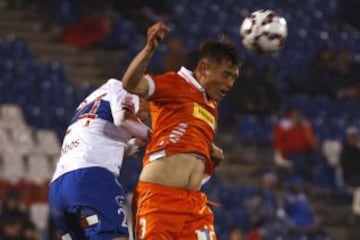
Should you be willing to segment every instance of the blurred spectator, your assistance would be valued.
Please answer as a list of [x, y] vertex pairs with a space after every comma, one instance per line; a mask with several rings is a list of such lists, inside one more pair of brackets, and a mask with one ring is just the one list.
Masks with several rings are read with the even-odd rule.
[[247, 239], [245, 238], [243, 230], [239, 227], [236, 227], [232, 229], [229, 234], [228, 239], [229, 240], [243, 240]]
[[312, 128], [311, 123], [304, 117], [302, 112], [298, 107], [294, 106], [289, 109], [287, 118], [282, 119], [275, 125], [274, 134], [274, 157], [275, 163], [279, 169], [279, 176], [283, 179], [294, 174], [308, 180], [312, 180], [312, 170], [315, 159], [315, 150], [317, 147], [317, 140]]
[[263, 239], [262, 237], [273, 239], [277, 237], [284, 237], [288, 235], [292, 230], [293, 226], [292, 222], [288, 219], [283, 210], [281, 204], [281, 197], [277, 190], [277, 176], [273, 172], [268, 172], [263, 175], [262, 180], [262, 184], [258, 192], [247, 201], [245, 202], [245, 206], [249, 213], [251, 223], [252, 227], [249, 234], [248, 239]]
[[359, 128], [351, 126], [346, 129], [346, 142], [344, 143], [342, 151], [340, 157], [341, 164], [343, 172], [343, 176], [345, 184], [351, 187], [355, 188], [354, 191], [353, 205], [352, 210], [353, 210], [353, 214], [360, 217], [360, 144], [360, 137]]
[[232, 103], [233, 107], [236, 112], [245, 113], [257, 113], [257, 102], [258, 98], [257, 94], [258, 90], [256, 70], [254, 64], [250, 62], [245, 62], [242, 66], [242, 70], [240, 71], [239, 80], [235, 82], [233, 88], [229, 93], [229, 98]]
[[191, 70], [194, 70], [196, 66], [198, 59], [198, 52], [201, 48], [204, 42], [204, 40], [202, 41], [200, 41], [194, 49], [190, 49], [187, 55], [187, 68]]
[[78, 22], [71, 24], [65, 28], [63, 35], [63, 42], [69, 45], [74, 46], [81, 48], [87, 48], [94, 47], [111, 34], [112, 28], [113, 26], [111, 21], [108, 17], [89, 16], [81, 18]]
[[340, 0], [342, 1], [338, 1], [339, 17], [343, 22], [348, 24], [355, 28], [360, 29], [360, 20], [358, 16], [358, 11], [360, 8], [360, 3], [359, 1], [349, 0]]
[[303, 182], [301, 178], [295, 176], [289, 179], [286, 183], [286, 185], [288, 192], [284, 198], [284, 209], [289, 218], [295, 223], [295, 228], [294, 235], [305, 235], [309, 237], [312, 237], [320, 233], [318, 223], [315, 217], [315, 214], [312, 208], [309, 198], [304, 190], [304, 186]]
[[171, 17], [173, 13], [173, 9], [172, 4], [169, 0], [148, 0], [146, 5], [143, 10], [144, 14], [150, 21], [155, 22], [161, 21], [165, 21]]
[[187, 64], [187, 56], [183, 42], [183, 40], [179, 37], [173, 37], [168, 40], [167, 47], [167, 51], [164, 58], [164, 71], [178, 71], [181, 67], [182, 66], [186, 66]]
[[250, 230], [247, 236], [247, 240], [261, 240], [265, 239], [262, 232], [260, 231], [262, 230], [257, 229], [254, 229]]
[[322, 152], [325, 161], [320, 161], [315, 168], [314, 175], [315, 173], [315, 180], [314, 182], [316, 187], [321, 187], [317, 190], [326, 190], [322, 192], [326, 194], [328, 190], [334, 190], [337, 188], [343, 188], [344, 184], [343, 183], [342, 170], [340, 162], [340, 156], [342, 148], [342, 144], [340, 140], [334, 139], [325, 139], [322, 143]]
[[242, 64], [239, 78], [238, 78], [229, 94], [229, 100], [236, 112], [243, 113], [259, 115], [269, 114], [272, 113], [278, 109], [280, 100], [280, 93], [277, 88], [276, 83], [276, 76], [274, 72], [271, 68], [266, 67], [261, 71], [257, 70], [252, 62], [249, 61]]
[[0, 234], [0, 239], [5, 240], [13, 240], [17, 239], [22, 240], [33, 240], [37, 239], [37, 235], [38, 233], [30, 219], [30, 218], [26, 210], [22, 207], [21, 195], [19, 191], [15, 189], [9, 189], [5, 195], [5, 199], [1, 207], [0, 216], [0, 227], [1, 225]]
[[37, 240], [39, 238], [39, 234], [38, 231], [35, 226], [32, 222], [26, 222], [23, 227], [22, 232], [22, 240]]
[[57, 231], [56, 226], [54, 222], [50, 216], [50, 214], [49, 214], [47, 226], [47, 229], [44, 235], [46, 240], [58, 240]]
[[28, 213], [24, 210], [23, 205], [22, 207], [21, 195], [19, 191], [13, 188], [7, 191], [5, 195], [5, 199], [2, 205], [1, 204], [0, 218], [11, 217], [15, 217], [19, 219], [23, 222], [28, 222], [30, 218], [29, 217]]
[[16, 216], [7, 216], [0, 219], [0, 239], [3, 240], [24, 240], [21, 235], [22, 223]]
[[335, 55], [332, 49], [328, 47], [323, 47], [325, 48], [320, 49], [315, 57], [311, 62], [308, 71], [302, 79], [298, 79], [298, 81], [293, 82], [290, 88], [292, 93], [297, 93], [299, 92], [304, 93], [310, 96], [319, 95], [326, 95], [332, 98], [334, 98], [336, 94], [336, 64]]
[[277, 87], [276, 82], [276, 75], [274, 71], [270, 68], [266, 68], [264, 71], [264, 76], [263, 76], [258, 84], [259, 109], [259, 113], [264, 114], [271, 114], [275, 112], [279, 109], [280, 103], [280, 97], [281, 95]]
[[253, 226], [262, 226], [267, 221], [271, 219], [275, 216], [277, 205], [277, 198], [276, 194], [275, 189], [277, 185], [277, 177], [274, 173], [268, 172], [270, 173], [265, 173], [262, 177], [262, 183], [256, 194], [249, 199], [246, 203], [247, 207], [245, 208], [249, 209], [250, 215], [250, 219]]
[[360, 68], [359, 64], [352, 61], [351, 55], [351, 51], [346, 48], [342, 48], [339, 52], [337, 56], [336, 68], [338, 81], [337, 94], [338, 97], [347, 97], [356, 98], [360, 97], [360, 85], [359, 81], [360, 77]]
[[149, 23], [153, 22], [162, 21], [166, 21], [173, 13], [173, 9], [171, 3], [167, 0], [151, 0], [147, 1], [137, 0], [133, 0], [131, 1], [113, 1], [113, 8], [123, 17], [133, 21], [137, 23], [140, 28], [139, 32], [145, 32], [140, 29], [146, 29], [149, 25]]

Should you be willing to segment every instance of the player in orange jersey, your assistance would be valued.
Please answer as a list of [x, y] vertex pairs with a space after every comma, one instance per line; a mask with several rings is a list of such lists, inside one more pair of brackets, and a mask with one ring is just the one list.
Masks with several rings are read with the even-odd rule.
[[238, 76], [239, 60], [238, 53], [233, 43], [228, 39], [222, 38], [205, 42], [200, 50], [197, 65], [193, 73], [184, 67], [177, 72], [170, 72], [155, 76], [144, 74], [151, 57], [169, 29], [164, 23], [156, 23], [148, 29], [147, 43], [130, 64], [123, 78], [123, 85], [126, 90], [147, 98], [149, 102], [152, 120], [152, 132], [143, 161], [143, 167], [135, 194], [136, 224], [135, 229], [138, 240], [167, 240], [174, 239], [191, 240], [216, 239], [213, 223], [213, 214], [208, 206], [205, 194], [199, 191], [201, 186], [213, 173], [215, 165], [223, 158], [222, 150], [213, 143], [216, 130], [217, 112], [218, 101], [222, 99], [230, 89]]

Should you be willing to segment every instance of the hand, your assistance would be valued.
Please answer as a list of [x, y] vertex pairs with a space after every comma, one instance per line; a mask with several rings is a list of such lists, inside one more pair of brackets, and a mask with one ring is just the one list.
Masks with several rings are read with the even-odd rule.
[[165, 33], [170, 31], [170, 29], [166, 24], [162, 22], [159, 22], [155, 24], [148, 28], [147, 36], [147, 40], [146, 47], [151, 51], [158, 47], [159, 44], [164, 40], [165, 34]]
[[292, 162], [288, 159], [286, 159], [284, 158], [279, 150], [275, 150], [274, 155], [274, 160], [276, 165], [283, 168], [290, 170], [294, 167], [293, 166]]
[[136, 156], [140, 149], [141, 148], [145, 146], [147, 144], [142, 140], [137, 138], [133, 138], [129, 140], [125, 151], [125, 156]]
[[211, 159], [214, 164], [215, 167], [219, 165], [220, 163], [224, 158], [224, 154], [222, 149], [217, 146], [213, 143], [212, 143], [210, 155]]

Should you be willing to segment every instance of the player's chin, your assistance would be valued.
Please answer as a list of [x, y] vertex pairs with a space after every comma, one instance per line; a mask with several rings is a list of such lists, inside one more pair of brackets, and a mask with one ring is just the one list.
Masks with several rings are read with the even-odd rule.
[[212, 97], [211, 95], [211, 100], [212, 100], [217, 102], [221, 100], [223, 98], [219, 95], [213, 95]]
[[215, 101], [219, 101], [225, 96], [222, 92], [218, 92], [214, 93], [216, 92], [213, 93], [208, 95], [210, 99]]

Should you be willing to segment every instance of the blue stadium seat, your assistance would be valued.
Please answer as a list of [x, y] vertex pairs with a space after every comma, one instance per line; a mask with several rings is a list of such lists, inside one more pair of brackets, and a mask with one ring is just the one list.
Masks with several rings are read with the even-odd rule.
[[247, 143], [255, 143], [256, 137], [256, 133], [257, 119], [255, 116], [251, 115], [243, 115], [239, 117], [237, 123], [237, 127], [240, 139], [244, 142]]
[[319, 142], [321, 142], [324, 140], [329, 138], [330, 136], [328, 128], [329, 128], [327, 123], [324, 119], [323, 117], [315, 117], [313, 118], [309, 118], [309, 119], [311, 122], [316, 136]]
[[27, 60], [32, 58], [30, 51], [25, 41], [21, 39], [17, 38], [13, 38], [9, 40], [10, 48], [12, 55], [12, 57], [16, 60]]
[[231, 228], [239, 226], [246, 231], [247, 231], [250, 229], [251, 225], [250, 221], [249, 216], [246, 210], [242, 208], [235, 207], [226, 211], [226, 219], [227, 225]]
[[224, 208], [228, 209], [234, 206], [233, 191], [231, 186], [225, 185], [220, 185], [218, 189], [218, 200], [221, 206]]
[[319, 188], [321, 189], [336, 190], [336, 181], [335, 170], [324, 160], [325, 161], [321, 161], [317, 162], [314, 168], [314, 185]]
[[23, 76], [26, 77], [30, 75], [32, 76], [36, 76], [36, 77], [40, 76], [42, 71], [41, 67], [41, 63], [36, 59], [30, 59], [28, 60], [23, 62], [23, 66], [22, 71]]
[[15, 61], [14, 61], [10, 58], [5, 57], [5, 58], [0, 57], [0, 71], [2, 76], [8, 74], [12, 74], [16, 72], [17, 72], [16, 65]]
[[100, 45], [106, 48], [124, 48], [129, 47], [134, 43], [138, 41], [139, 34], [137, 33], [136, 29], [136, 25], [131, 21], [120, 18], [117, 18], [112, 20], [113, 24], [113, 30], [111, 34], [100, 43]]
[[310, 105], [311, 105], [309, 96], [305, 94], [298, 94], [293, 96], [289, 99], [290, 100], [285, 101], [290, 103], [290, 105], [294, 105], [298, 107], [307, 115], [307, 114], [310, 109]]
[[277, 120], [276, 121], [276, 117], [272, 116], [265, 116], [263, 117], [258, 117], [256, 127], [256, 142], [262, 144], [267, 145], [271, 145], [271, 144], [273, 141], [273, 133], [275, 124]]
[[214, 214], [214, 226], [217, 232], [217, 233], [222, 232], [226, 232], [230, 231], [230, 227], [225, 223], [227, 223], [226, 214], [225, 214], [227, 210], [224, 208], [220, 207], [216, 207], [212, 208], [212, 210]]
[[58, 24], [65, 25], [72, 23], [80, 19], [81, 15], [81, 1], [79, 0], [55, 0], [53, 3], [53, 14], [55, 19]]
[[331, 100], [327, 96], [323, 95], [318, 95], [313, 98], [311, 106], [313, 107], [311, 109], [313, 113], [312, 115], [314, 116], [318, 116], [323, 117], [327, 116], [330, 111], [332, 104]]

